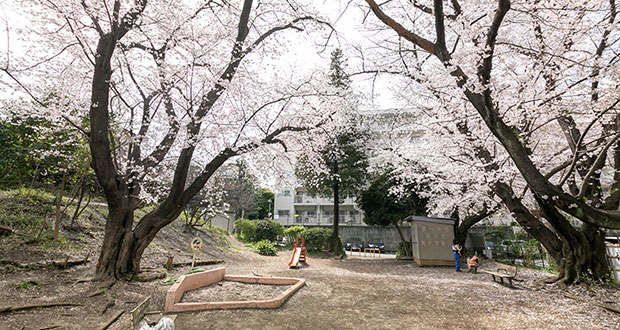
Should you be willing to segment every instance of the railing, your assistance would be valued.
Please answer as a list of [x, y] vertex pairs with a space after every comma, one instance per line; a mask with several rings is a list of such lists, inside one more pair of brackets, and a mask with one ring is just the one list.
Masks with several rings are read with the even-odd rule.
[[[333, 202], [334, 204], [333, 198], [320, 198], [305, 196], [298, 196], [297, 194], [294, 198], [294, 204], [299, 204], [326, 205], [333, 205]], [[355, 201], [352, 199], [346, 198], [341, 205], [354, 205]]]

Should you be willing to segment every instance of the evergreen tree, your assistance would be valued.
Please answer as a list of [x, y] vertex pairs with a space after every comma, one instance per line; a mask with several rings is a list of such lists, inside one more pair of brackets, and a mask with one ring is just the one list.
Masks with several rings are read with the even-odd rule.
[[[360, 122], [353, 113], [346, 113], [348, 119], [344, 125], [338, 125], [330, 130], [325, 130], [322, 135], [324, 142], [318, 147], [300, 157], [296, 172], [297, 177], [302, 180], [307, 191], [312, 195], [333, 198], [333, 233], [329, 240], [329, 250], [339, 255], [345, 254], [339, 236], [339, 206], [346, 196], [353, 196], [357, 194], [366, 181], [366, 170], [368, 166], [368, 158], [364, 150], [368, 136], [361, 128]], [[338, 90], [341, 98], [348, 98], [350, 90], [350, 80], [345, 71], [346, 62], [340, 49], [336, 49], [332, 53], [329, 78], [330, 84]]]
[[[370, 185], [366, 190], [362, 191], [358, 197], [357, 202], [365, 213], [364, 222], [370, 225], [388, 226], [393, 225], [397, 230], [403, 243], [407, 249], [408, 256], [410, 253], [410, 242], [405, 238], [398, 224], [407, 217], [413, 215], [423, 215], [427, 214], [428, 197], [422, 196], [421, 193], [428, 190], [427, 186], [423, 184], [413, 183], [404, 183], [394, 174], [393, 170], [388, 170], [384, 173], [374, 176]], [[395, 193], [392, 189], [399, 186], [402, 190], [402, 194]]]
[[258, 215], [258, 219], [262, 219], [273, 218], [273, 211], [272, 204], [274, 200], [274, 193], [270, 190], [266, 188], [259, 188], [256, 192], [254, 198], [254, 203], [256, 207]]

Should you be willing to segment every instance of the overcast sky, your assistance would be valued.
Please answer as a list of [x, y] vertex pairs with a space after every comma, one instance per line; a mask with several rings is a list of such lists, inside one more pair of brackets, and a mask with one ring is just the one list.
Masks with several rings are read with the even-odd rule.
[[[315, 0], [315, 7], [331, 22], [335, 22], [334, 26], [338, 33], [333, 35], [327, 48], [315, 47], [308, 43], [300, 43], [296, 46], [292, 46], [289, 53], [284, 60], [292, 67], [303, 68], [310, 71], [319, 68], [329, 69], [329, 60], [331, 51], [337, 47], [342, 48], [349, 63], [348, 73], [353, 73], [361, 67], [361, 62], [358, 53], [353, 46], [372, 46], [363, 27], [362, 22], [366, 8], [361, 1], [344, 0], [340, 1], [328, 0]], [[390, 82], [394, 82], [394, 77], [379, 77], [373, 80], [370, 75], [356, 75], [353, 79], [353, 86], [356, 91], [364, 96], [363, 107], [367, 110], [374, 108], [383, 109], [397, 107], [398, 103], [390, 89]], [[26, 49], [19, 44], [15, 34], [19, 32], [18, 28], [28, 22], [10, 5], [0, 3], [0, 48], [1, 64], [5, 65], [7, 57], [6, 51], [10, 41], [11, 52], [18, 54]], [[10, 78], [3, 73], [0, 79], [0, 94], [4, 98], [9, 97], [24, 96], [23, 92], [9, 89], [3, 82]], [[19, 66], [12, 58], [11, 67]]]

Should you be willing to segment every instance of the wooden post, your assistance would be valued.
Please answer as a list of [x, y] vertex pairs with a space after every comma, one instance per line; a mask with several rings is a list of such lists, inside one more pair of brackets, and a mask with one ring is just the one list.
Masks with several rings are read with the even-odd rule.
[[167, 261], [165, 265], [165, 269], [169, 271], [172, 270], [173, 266], [173, 262], [174, 256], [168, 256], [168, 257]]

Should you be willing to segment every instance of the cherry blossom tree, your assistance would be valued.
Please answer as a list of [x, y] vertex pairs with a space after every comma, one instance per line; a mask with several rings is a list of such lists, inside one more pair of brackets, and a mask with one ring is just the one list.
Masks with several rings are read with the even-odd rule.
[[[119, 278], [139, 271], [141, 256], [158, 231], [175, 220], [221, 165], [233, 157], [264, 148], [285, 148], [288, 135], [309, 130], [323, 123], [319, 106], [326, 97], [323, 86], [302, 75], [292, 75], [293, 69], [277, 61], [296, 32], [319, 30], [329, 25], [319, 19], [307, 3], [245, 0], [238, 4], [214, 0], [185, 2], [182, 7], [173, 2], [141, 0], [132, 1], [42, 1], [30, 10], [45, 22], [39, 38], [54, 52], [32, 66], [42, 73], [60, 72], [62, 79], [52, 82], [70, 89], [77, 99], [87, 100], [89, 124], [85, 131], [89, 137], [93, 168], [106, 196], [109, 211], [103, 243], [95, 274], [96, 279]], [[20, 77], [21, 70], [7, 64], [4, 71], [36, 96], [36, 90]], [[156, 202], [156, 208], [135, 222], [134, 210], [147, 202]], [[189, 168], [196, 165], [202, 166], [200, 172], [190, 179]], [[308, 117], [306, 111], [316, 114]]]
[[[478, 180], [485, 183], [511, 212], [518, 223], [544, 245], [559, 265], [560, 275], [552, 280], [571, 284], [585, 274], [601, 279], [608, 275], [603, 245], [604, 228], [619, 228], [618, 195], [618, 146], [617, 106], [620, 101], [617, 91], [618, 34], [615, 1], [555, 1], [551, 3], [539, 1], [475, 1], [462, 3], [457, 0], [378, 4], [372, 0], [365, 0], [374, 16], [397, 37], [389, 39], [394, 46], [391, 50], [392, 67], [382, 67], [386, 71], [397, 71], [417, 83], [416, 95], [426, 101], [424, 108], [433, 113], [430, 117], [452, 136], [456, 143], [467, 144], [455, 162], [470, 162]], [[540, 208], [551, 230], [531, 212], [532, 208]]]

